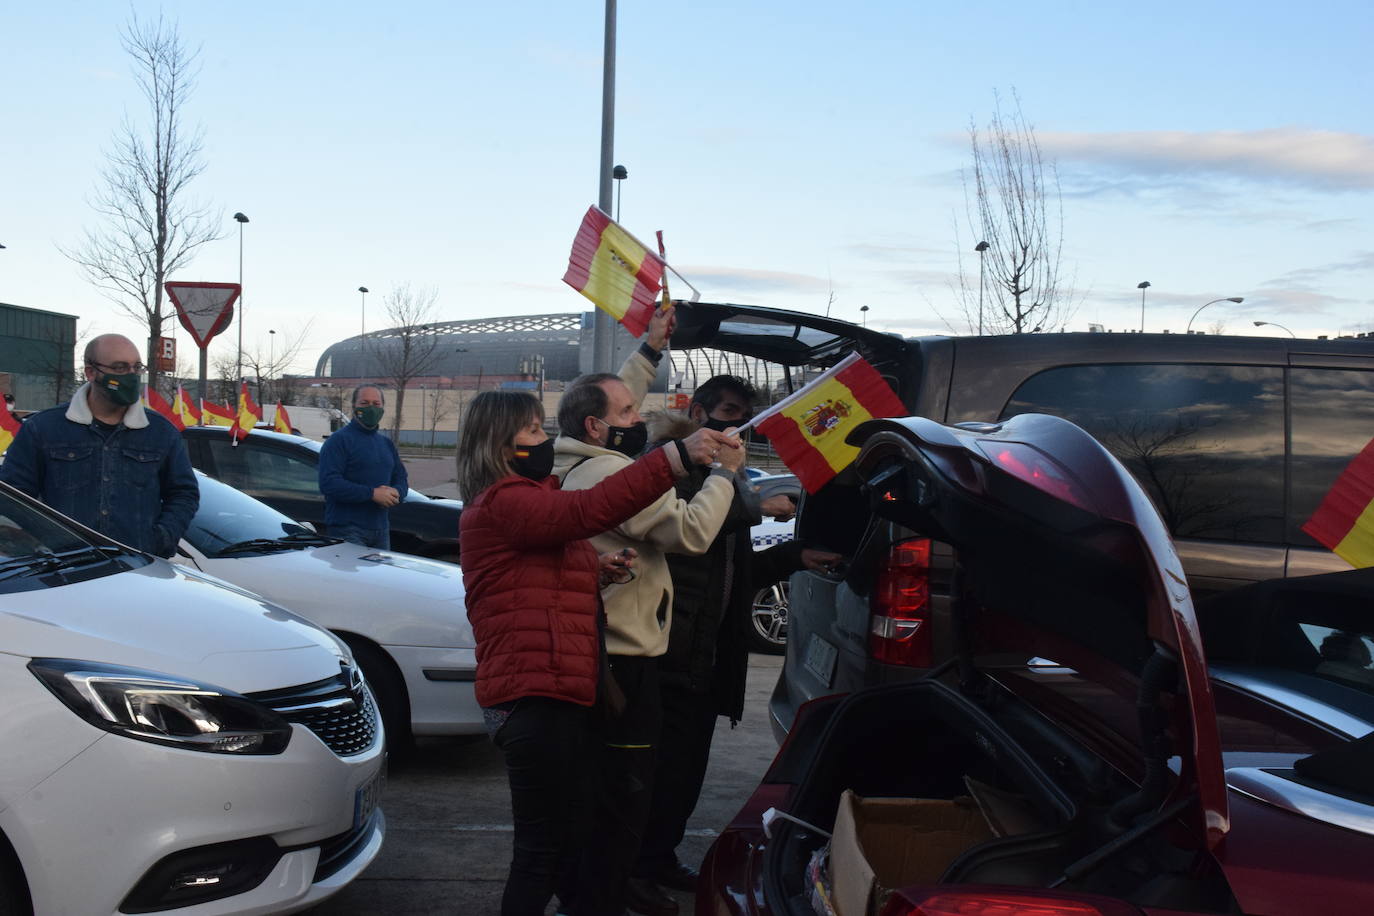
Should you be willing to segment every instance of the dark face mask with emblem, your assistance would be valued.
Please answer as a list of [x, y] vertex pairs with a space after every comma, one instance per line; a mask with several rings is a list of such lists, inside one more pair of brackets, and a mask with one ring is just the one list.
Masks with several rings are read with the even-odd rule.
[[141, 385], [140, 375], [136, 373], [120, 374], [112, 374], [107, 373], [97, 376], [92, 385], [101, 391], [115, 404], [126, 407], [137, 403], [140, 397]]
[[554, 439], [546, 439], [537, 446], [514, 445], [514, 455], [509, 463], [516, 474], [532, 480], [539, 481], [549, 477], [552, 472], [554, 461]]
[[599, 418], [597, 420], [607, 426], [607, 440], [604, 447], [611, 450], [619, 452], [633, 458], [638, 456], [643, 451], [648, 439], [647, 424], [642, 420], [630, 426], [624, 427], [614, 426]]

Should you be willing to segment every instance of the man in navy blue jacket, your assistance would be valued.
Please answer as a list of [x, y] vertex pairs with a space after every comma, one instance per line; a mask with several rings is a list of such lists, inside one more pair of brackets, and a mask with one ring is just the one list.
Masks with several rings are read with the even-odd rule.
[[140, 378], [144, 368], [135, 345], [122, 335], [108, 334], [93, 338], [84, 351], [85, 383], [68, 403], [39, 412], [26, 420], [4, 458], [0, 479], [76, 520], [118, 541], [159, 556], [170, 557], [197, 510], [200, 492], [183, 440], [171, 423], [140, 403]]
[[384, 411], [383, 395], [378, 387], [367, 385], [355, 390], [353, 398], [353, 420], [324, 441], [318, 468], [319, 488], [325, 499], [325, 522], [329, 534], [363, 546], [385, 549], [390, 548], [390, 529], [387, 510], [406, 497], [408, 490], [407, 473], [391, 440], [378, 431]]

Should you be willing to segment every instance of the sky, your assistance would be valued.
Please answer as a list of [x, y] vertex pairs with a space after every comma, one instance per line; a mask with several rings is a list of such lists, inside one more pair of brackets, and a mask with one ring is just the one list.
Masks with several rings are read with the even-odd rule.
[[[620, 189], [620, 222], [643, 239], [663, 229], [669, 262], [708, 299], [831, 314], [903, 334], [968, 332], [956, 289], [979, 282], [964, 178], [971, 163], [968, 131], [1015, 95], [1058, 179], [1063, 214], [1061, 272], [1071, 293], [1061, 327], [1135, 329], [1141, 322], [1143, 280], [1145, 330], [1181, 332], [1198, 307], [1214, 299], [1193, 327], [1226, 333], [1285, 334], [1272, 321], [1302, 336], [1374, 331], [1374, 77], [1374, 7], [1366, 2], [988, 2], [735, 0], [619, 0], [614, 160], [629, 169]], [[55, 0], [6, 6], [0, 30], [5, 91], [0, 157], [0, 301], [77, 315], [81, 336], [113, 331], [145, 337], [62, 253], [102, 223], [90, 205], [112, 137], [125, 118], [146, 124], [146, 111], [118, 35], [131, 14], [174, 21], [184, 42], [200, 51], [198, 81], [182, 112], [204, 131], [204, 171], [185, 192], [211, 208], [224, 232], [171, 280], [237, 282], [242, 239], [244, 349], [302, 341], [293, 368], [307, 374], [330, 343], [386, 324], [384, 299], [403, 284], [436, 292], [436, 321], [584, 310], [589, 303], [561, 281], [575, 229], [599, 190], [604, 3], [599, 0], [529, 0], [523, 3], [240, 2], [225, 4]], [[234, 351], [233, 330], [212, 344], [211, 357]], [[183, 363], [195, 351], [187, 333], [177, 332]]]

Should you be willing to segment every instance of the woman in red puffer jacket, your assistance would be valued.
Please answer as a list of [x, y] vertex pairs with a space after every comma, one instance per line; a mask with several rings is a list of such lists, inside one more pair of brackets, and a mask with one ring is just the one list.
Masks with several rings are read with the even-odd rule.
[[566, 905], [573, 891], [575, 865], [589, 820], [594, 793], [590, 709], [605, 688], [600, 584], [627, 575], [632, 556], [599, 555], [585, 539], [615, 527], [651, 504], [686, 473], [688, 461], [709, 463], [712, 449], [739, 445], [737, 440], [709, 430], [659, 447], [591, 489], [564, 492], [552, 475], [553, 443], [542, 430], [543, 405], [524, 392], [488, 391], [477, 394], [468, 409], [458, 447], [458, 482], [466, 503], [459, 523], [467, 613], [478, 643], [476, 693], [495, 743], [505, 755], [512, 795], [514, 854], [502, 902], [502, 916], [541, 915], [555, 890]]

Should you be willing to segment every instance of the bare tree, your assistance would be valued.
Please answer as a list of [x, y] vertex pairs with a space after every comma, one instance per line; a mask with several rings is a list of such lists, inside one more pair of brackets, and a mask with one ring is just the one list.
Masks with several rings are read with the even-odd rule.
[[986, 250], [978, 250], [979, 263], [966, 272], [964, 244], [959, 245], [958, 296], [968, 326], [982, 333], [1029, 333], [1063, 326], [1072, 316], [1072, 289], [1062, 281], [1061, 262], [1063, 231], [1062, 199], [1055, 164], [1043, 160], [1033, 126], [1024, 119], [1018, 97], [1013, 91], [1014, 110], [1005, 113], [997, 96], [993, 115], [984, 131], [970, 120], [971, 173], [964, 173], [967, 220], [979, 243], [987, 242]]
[[280, 340], [270, 342], [265, 352], [260, 344], [251, 350], [243, 350], [242, 361], [245, 377], [257, 378], [258, 400], [263, 405], [280, 397], [283, 390], [282, 376], [295, 360], [305, 343], [311, 327], [311, 320], [299, 332], [285, 331], [277, 336]]
[[439, 424], [452, 415], [454, 408], [454, 401], [449, 397], [451, 390], [436, 387], [425, 392], [425, 396], [428, 402], [427, 421], [426, 425], [429, 431], [429, 448], [434, 449], [436, 431]]
[[[195, 87], [198, 51], [185, 47], [174, 23], [168, 25], [160, 15], [155, 22], [141, 22], [134, 14], [121, 34], [122, 46], [133, 60], [134, 77], [148, 105], [149, 125], [139, 125], [126, 115], [109, 149], [92, 206], [101, 218], [100, 228], [87, 230], [83, 241], [75, 249], [61, 249], [119, 309], [148, 328], [148, 350], [161, 337], [164, 319], [164, 280], [189, 263], [199, 247], [220, 237], [218, 216], [208, 206], [187, 201], [188, 186], [204, 169], [202, 128], [183, 125], [183, 109]], [[150, 353], [150, 383], [155, 385], [158, 373]]]
[[434, 322], [435, 305], [438, 293], [434, 288], [412, 288], [409, 283], [404, 283], [390, 290], [385, 300], [385, 310], [392, 327], [385, 331], [369, 335], [374, 347], [374, 359], [386, 380], [391, 382], [396, 392], [396, 403], [391, 407], [393, 440], [399, 440], [399, 431], [407, 385], [415, 378], [428, 374], [440, 356], [438, 330]]

